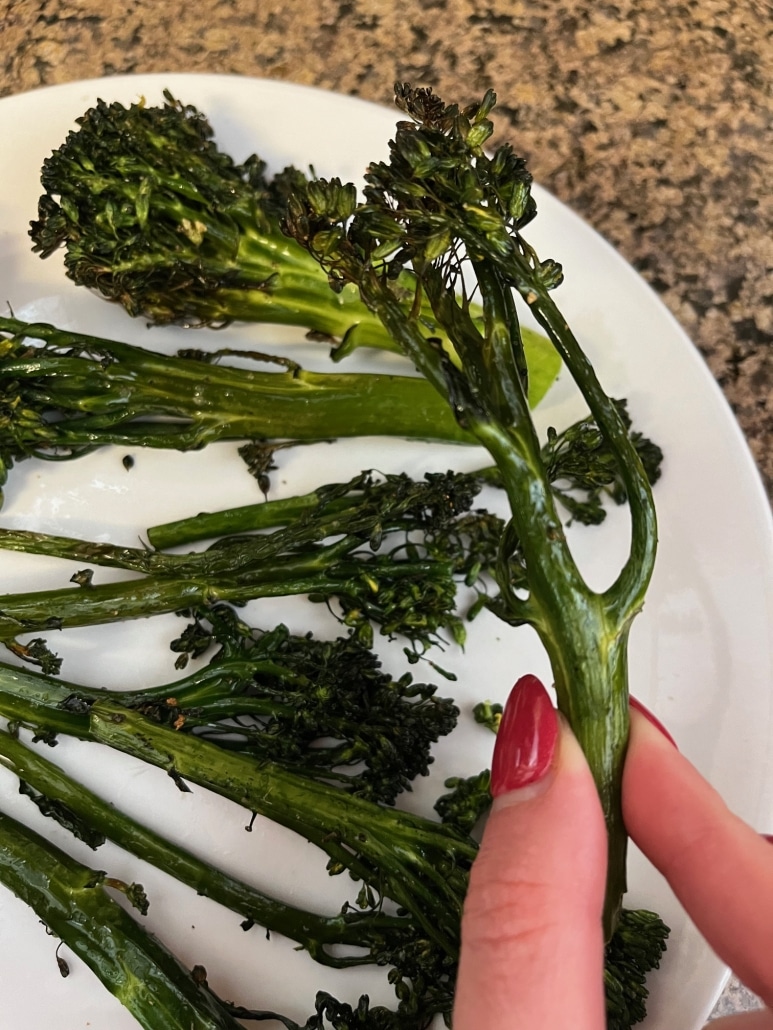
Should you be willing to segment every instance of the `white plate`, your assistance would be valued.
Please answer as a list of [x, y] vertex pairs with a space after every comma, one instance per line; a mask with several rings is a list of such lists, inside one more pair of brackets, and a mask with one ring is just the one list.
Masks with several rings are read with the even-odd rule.
[[[655, 295], [602, 239], [552, 197], [536, 189], [540, 213], [528, 235], [541, 255], [558, 258], [567, 273], [557, 299], [589, 351], [610, 394], [628, 397], [636, 424], [665, 447], [665, 472], [656, 490], [661, 537], [656, 575], [631, 641], [632, 690], [661, 716], [684, 750], [741, 816], [762, 830], [773, 827], [771, 592], [773, 569], [771, 522], [767, 501], [738, 426], [700, 357]], [[30, 252], [26, 229], [37, 208], [39, 165], [95, 99], [159, 102], [163, 86], [209, 115], [222, 146], [239, 160], [257, 150], [273, 167], [313, 162], [318, 173], [359, 179], [367, 161], [384, 155], [396, 113], [350, 98], [279, 82], [212, 76], [151, 75], [76, 83], [3, 99], [0, 109], [0, 263], [3, 297], [19, 317], [46, 320], [171, 351], [192, 336], [176, 329], [153, 331], [65, 280], [57, 255], [44, 263]], [[134, 543], [144, 527], [176, 516], [256, 500], [256, 489], [228, 444], [190, 455], [139, 452], [130, 474], [120, 462], [124, 452], [108, 449], [73, 463], [23, 462], [11, 473], [0, 523]], [[317, 988], [353, 999], [363, 990], [387, 1004], [393, 996], [380, 974], [321, 971], [285, 941], [239, 930], [238, 919], [108, 846], [95, 855], [73, 843], [18, 799], [14, 777], [2, 773], [3, 804], [92, 864], [145, 883], [152, 902], [147, 923], [189, 963], [205, 963], [215, 990], [248, 1006], [276, 1008], [301, 1021], [310, 1013]], [[166, 776], [93, 746], [62, 743], [54, 756], [86, 781], [148, 821], [212, 855], [233, 871], [295, 899], [336, 910], [347, 890], [343, 878], [330, 881], [308, 848], [269, 824], [244, 835], [245, 814], [199, 790], [181, 795]], [[0, 969], [16, 990], [4, 996], [2, 1026], [27, 1025], [33, 998], [35, 1027], [78, 1030], [85, 1027], [130, 1030], [136, 1023], [76, 960], [66, 981], [58, 975], [53, 942], [22, 904], [3, 891], [0, 895]], [[630, 903], [658, 909], [674, 930], [662, 971], [653, 978], [648, 1030], [701, 1027], [724, 982], [724, 971], [686, 919], [662, 879], [637, 855], [632, 856]], [[65, 677], [93, 684], [128, 686], [174, 678], [167, 643], [177, 625], [172, 617], [97, 631], [71, 632], [58, 642]], [[471, 627], [467, 652], [444, 655], [460, 678], [453, 690], [468, 710], [475, 697], [504, 698], [514, 678], [526, 671], [549, 675], [545, 659], [532, 634], [483, 618]], [[460, 449], [359, 443], [290, 455], [274, 478], [276, 497], [368, 467], [422, 469], [476, 466], [481, 455]], [[488, 765], [492, 739], [465, 716], [465, 726], [438, 748], [434, 775], [415, 792], [411, 803], [424, 807], [447, 775]], [[603, 527], [572, 533], [581, 561], [595, 581], [610, 580], [625, 549], [628, 516], [617, 510]], [[65, 583], [60, 566], [46, 559], [3, 554], [0, 592]], [[284, 618], [292, 628], [335, 632], [316, 607], [298, 601], [250, 608], [253, 622]], [[559, 383], [538, 413], [540, 425], [563, 425], [582, 411], [567, 384]], [[299, 334], [250, 328], [230, 331], [233, 340], [296, 340]], [[388, 669], [401, 669], [401, 647], [382, 647]], [[328, 368], [324, 347], [309, 358]]]

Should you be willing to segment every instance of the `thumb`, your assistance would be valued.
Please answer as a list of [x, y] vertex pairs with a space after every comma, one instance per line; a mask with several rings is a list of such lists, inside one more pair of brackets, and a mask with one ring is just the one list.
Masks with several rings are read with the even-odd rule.
[[462, 942], [453, 1021], [454, 1030], [507, 1030], [520, 1026], [544, 1030], [603, 1030], [606, 1024], [603, 985], [604, 942], [601, 921], [606, 871], [606, 831], [596, 788], [579, 745], [564, 720], [558, 716], [543, 685], [534, 676], [524, 676], [513, 688], [500, 724], [492, 766], [492, 792], [495, 798], [471, 876], [462, 921]]

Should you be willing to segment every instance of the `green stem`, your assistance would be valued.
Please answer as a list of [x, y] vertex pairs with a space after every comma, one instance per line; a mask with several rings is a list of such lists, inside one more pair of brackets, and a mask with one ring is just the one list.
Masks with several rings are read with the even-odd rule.
[[49, 931], [61, 939], [95, 974], [132, 1014], [144, 1030], [240, 1030], [238, 1024], [205, 985], [191, 975], [160, 941], [148, 933], [107, 892], [105, 874], [81, 865], [33, 831], [0, 812], [0, 881], [33, 909]]
[[[610, 938], [619, 916], [625, 885], [626, 837], [620, 802], [622, 762], [627, 738], [628, 702], [625, 654], [629, 619], [620, 620], [610, 604], [586, 585], [570, 552], [541, 455], [514, 349], [519, 343], [513, 336], [512, 305], [505, 277], [492, 261], [475, 261], [476, 273], [483, 300], [485, 321], [483, 336], [478, 332], [465, 311], [447, 297], [441, 277], [429, 266], [422, 277], [439, 317], [453, 337], [467, 378], [461, 382], [426, 345], [414, 324], [404, 318], [385, 287], [375, 279], [366, 279], [364, 290], [393, 335], [420, 370], [449, 401], [464, 425], [490, 452], [501, 473], [510, 504], [514, 529], [527, 560], [528, 599], [512, 597], [513, 615], [534, 625], [549, 654], [560, 709], [566, 714], [588, 757], [607, 821], [609, 862], [604, 919], [606, 936]], [[608, 421], [607, 406], [594, 405]]]
[[[631, 621], [642, 605], [653, 567], [657, 540], [654, 504], [648, 479], [615, 404], [604, 392], [592, 367], [547, 290], [532, 271], [525, 257], [514, 260], [521, 279], [520, 291], [548, 333], [589, 406], [592, 415], [614, 453], [630, 504], [632, 525], [631, 551], [616, 582], [600, 596], [586, 587], [571, 589], [573, 570], [566, 566], [557, 591], [541, 575], [549, 566], [538, 538], [526, 545], [530, 590], [540, 599], [545, 627], [536, 626], [551, 657], [558, 700], [583, 748], [598, 786], [609, 834], [607, 888], [603, 921], [608, 940], [618, 921], [626, 885], [626, 836], [621, 807], [622, 771], [629, 729], [627, 645]], [[508, 492], [517, 491], [518, 475], [505, 476]], [[520, 534], [528, 530], [517, 519], [517, 504], [513, 501], [513, 512]], [[504, 447], [501, 461], [506, 462], [510, 448]]]
[[[169, 357], [126, 344], [0, 317], [0, 332], [12, 334], [14, 346], [0, 347], [0, 379], [25, 398], [24, 407], [57, 412], [57, 419], [29, 427], [27, 446], [33, 451], [49, 447], [79, 447], [131, 443], [191, 449], [219, 440], [287, 438], [309, 441], [371, 435], [440, 440], [457, 443], [472, 442], [459, 428], [440, 398], [418, 377], [356, 373], [315, 373], [296, 368], [270, 372], [228, 367], [190, 358]], [[8, 426], [10, 452], [24, 445], [26, 409]], [[27, 338], [41, 340], [63, 353], [21, 346], [17, 341]], [[147, 416], [182, 419], [183, 425], [154, 426]], [[140, 426], [128, 423], [145, 418]], [[83, 356], [71, 356], [73, 349]]]
[[209, 789], [300, 834], [327, 854], [334, 870], [345, 868], [408, 911], [433, 941], [453, 957], [458, 953], [459, 923], [468, 867], [475, 854], [475, 846], [444, 826], [401, 811], [381, 807], [288, 772], [276, 764], [226, 752], [205, 741], [177, 734], [117, 705], [101, 701], [91, 708], [91, 731], [93, 738]]
[[[319, 509], [322, 499], [315, 490], [305, 495], [262, 502], [214, 512], [201, 512], [193, 516], [148, 528], [146, 535], [149, 542], [155, 549], [162, 550], [200, 540], [262, 530], [290, 524], [307, 514]], [[342, 498], [335, 503], [336, 510], [342, 512], [352, 509], [353, 503], [350, 498]]]
[[103, 624], [212, 605], [222, 601], [241, 603], [262, 598], [314, 593], [333, 596], [346, 590], [346, 581], [330, 579], [313, 573], [305, 577], [243, 584], [228, 581], [216, 582], [148, 578], [118, 583], [102, 584], [86, 588], [66, 588], [0, 596], [0, 640], [9, 641], [21, 634]]
[[639, 457], [617, 407], [603, 389], [592, 366], [550, 295], [542, 286], [538, 285], [527, 296], [535, 315], [546, 330], [587, 402], [594, 420], [604, 434], [617, 462], [631, 512], [631, 551], [616, 581], [604, 594], [606, 604], [626, 625], [640, 611], [654, 566], [657, 546], [657, 521], [651, 487]]
[[51, 800], [57, 801], [115, 844], [171, 875], [203, 896], [207, 897], [272, 932], [280, 933], [302, 945], [316, 961], [338, 968], [376, 961], [378, 956], [366, 952], [348, 957], [337, 957], [327, 949], [332, 945], [348, 945], [366, 948], [373, 943], [382, 948], [390, 932], [402, 933], [405, 920], [376, 913], [350, 913], [328, 917], [306, 912], [271, 897], [215, 867], [142, 825], [68, 776], [59, 768], [9, 734], [0, 730], [0, 761], [23, 781]]

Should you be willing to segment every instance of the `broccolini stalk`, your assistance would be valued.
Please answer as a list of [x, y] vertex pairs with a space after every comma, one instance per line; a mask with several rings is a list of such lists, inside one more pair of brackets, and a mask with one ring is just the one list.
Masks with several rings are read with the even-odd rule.
[[174, 682], [137, 690], [111, 691], [67, 682], [0, 662], [0, 714], [37, 730], [44, 719], [48, 731], [87, 736], [89, 705], [99, 699], [114, 700], [182, 733], [193, 732], [227, 749], [283, 762], [286, 767], [366, 798], [389, 804], [419, 776], [429, 773], [431, 745], [454, 729], [459, 711], [450, 699], [437, 697], [434, 685], [415, 683], [409, 673], [396, 680], [382, 670], [376, 654], [350, 638], [325, 641], [291, 635], [283, 625], [263, 634], [248, 627], [225, 605], [201, 615], [171, 646], [182, 653], [177, 665], [184, 665], [189, 653], [200, 656], [215, 641], [221, 646], [207, 665]]
[[0, 812], [0, 881], [22, 900], [29, 904], [50, 932], [57, 936], [94, 972], [108, 990], [116, 996], [146, 1030], [240, 1030], [240, 1024], [198, 978], [182, 966], [158, 939], [148, 933], [105, 890], [108, 886], [129, 892], [129, 887], [79, 863], [28, 828]]
[[[618, 472], [614, 456], [592, 418], [585, 417], [559, 433], [551, 427], [541, 452], [555, 496], [562, 507], [566, 508], [573, 520], [590, 526], [602, 523], [607, 514], [602, 500], [609, 498], [620, 505], [626, 501], [625, 487]], [[153, 547], [163, 549], [207, 539], [283, 526], [317, 509], [324, 502], [327, 487], [304, 495], [245, 505], [221, 511], [205, 512], [149, 528], [146, 536]], [[663, 454], [658, 445], [638, 432], [632, 432], [631, 438], [641, 458], [650, 484], [658, 481]], [[470, 474], [470, 478], [482, 485], [502, 486], [502, 478], [495, 465]], [[340, 497], [335, 503], [335, 509], [355, 511], [358, 503], [357, 487], [350, 496]], [[492, 537], [501, 533], [502, 523], [491, 514], [489, 524]], [[626, 401], [620, 400], [616, 404], [626, 425], [630, 425]], [[383, 489], [392, 490], [388, 477]]]
[[[390, 899], [400, 908], [399, 918], [410, 918], [410, 924], [376, 920], [365, 940], [380, 949], [378, 930], [383, 930], [381, 958], [396, 965], [392, 978], [406, 1016], [450, 1011], [458, 950], [460, 917], [469, 868], [476, 851], [475, 842], [444, 824], [370, 802], [287, 770], [280, 764], [230, 752], [192, 735], [181, 734], [111, 701], [100, 701], [91, 705], [89, 737], [164, 769], [180, 787], [186, 780], [207, 788], [300, 834], [327, 855], [330, 874], [346, 871], [362, 882], [358, 903], [373, 914], [379, 913], [384, 899]], [[39, 708], [39, 726], [46, 730], [45, 713]]]
[[[304, 911], [272, 897], [233, 877], [144, 826], [73, 779], [39, 753], [39, 748], [30, 748], [0, 729], [0, 762], [18, 776], [25, 792], [40, 809], [95, 849], [107, 839], [172, 876], [193, 889], [198, 895], [208, 897], [233, 911], [245, 920], [243, 930], [255, 924], [296, 941], [320, 964], [340, 968], [370, 963], [400, 965], [400, 951], [411, 947], [414, 927], [406, 918], [378, 912], [372, 909], [358, 910], [353, 906], [333, 916], [325, 916]], [[342, 955], [334, 950], [338, 944], [360, 949], [359, 953]]]
[[[237, 604], [260, 598], [306, 594], [314, 601], [338, 600], [342, 621], [369, 647], [375, 622], [385, 635], [402, 634], [418, 649], [429, 647], [444, 630], [460, 645], [465, 635], [463, 623], [455, 611], [457, 577], [475, 582], [477, 562], [468, 570], [467, 559], [477, 545], [481, 530], [474, 521], [464, 523], [464, 532], [448, 532], [456, 515], [465, 511], [479, 486], [473, 477], [450, 474], [429, 477], [417, 484], [404, 475], [387, 477], [393, 488], [389, 492], [365, 489], [357, 512], [336, 510], [335, 500], [372, 478], [364, 472], [349, 483], [326, 488], [324, 505], [291, 525], [270, 534], [229, 538], [203, 552], [178, 555], [17, 530], [0, 530], [0, 547], [124, 569], [142, 574], [142, 579], [94, 585], [90, 569], [72, 578], [78, 587], [0, 596], [0, 639], [21, 657], [54, 671], [51, 654], [35, 638], [34, 646], [18, 644], [17, 636], [211, 606], [223, 601]], [[412, 530], [419, 531], [427, 545], [409, 539]], [[400, 529], [396, 544], [384, 532]], [[469, 553], [459, 549], [466, 540]]]
[[[380, 890], [388, 895], [390, 879], [379, 877], [377, 888], [364, 885], [357, 902], [366, 909], [356, 913], [349, 909], [332, 919], [288, 910], [201, 865], [135, 824], [127, 823], [117, 811], [66, 779], [47, 762], [17, 742], [0, 735], [0, 751], [6, 763], [43, 795], [33, 799], [69, 827], [100, 832], [152, 863], [162, 858], [165, 869], [238, 912], [245, 912], [303, 944], [319, 961], [328, 962], [329, 954], [318, 950], [338, 937], [368, 950], [360, 959], [389, 962], [400, 1001], [396, 1015], [382, 1009], [373, 1012], [362, 1001], [355, 1022], [351, 1010], [325, 995], [324, 1014], [336, 1030], [426, 1027], [432, 1013], [450, 1010], [456, 959], [428, 935], [412, 916], [389, 917], [380, 913]], [[330, 856], [330, 871], [339, 872], [339, 859], [351, 870], [367, 871], [381, 863], [394, 874], [417, 904], [434, 898], [434, 885], [426, 886], [423, 863], [435, 861], [435, 845], [445, 850], [446, 860], [454, 864], [454, 891], [461, 890], [474, 846], [466, 835], [485, 808], [488, 771], [467, 780], [448, 780], [452, 793], [439, 798], [435, 808], [455, 836], [434, 835], [436, 824], [352, 798], [335, 788], [326, 788], [321, 798], [311, 781], [292, 772], [278, 778], [279, 795], [269, 803], [276, 763], [256, 763], [272, 784], [263, 796], [261, 812], [321, 843]], [[128, 726], [118, 703], [110, 700], [106, 709], [70, 705], [74, 694], [84, 690], [35, 673], [3, 666], [0, 681], [0, 714], [35, 729], [41, 739], [61, 732], [102, 741], [166, 769], [179, 787], [187, 777], [251, 808], [253, 779], [256, 762], [226, 751], [216, 772], [207, 759], [216, 759], [211, 743], [202, 751], [195, 740], [163, 727], [157, 737], [142, 732], [151, 725], [139, 715]], [[647, 972], [658, 965], [664, 946], [664, 926], [652, 913], [625, 911], [607, 952], [605, 979], [610, 1030], [626, 1030], [643, 1018]], [[234, 1013], [249, 1018], [276, 1018], [289, 1027], [296, 1025], [268, 1012], [261, 1015], [244, 1010]], [[321, 1009], [311, 1027], [326, 1028]], [[334, 831], [326, 834], [323, 823], [330, 817]], [[365, 865], [359, 852], [368, 843]], [[458, 841], [466, 841], [460, 859]], [[392, 837], [396, 823], [402, 832]]]
[[370, 435], [474, 444], [472, 438], [460, 429], [440, 397], [421, 378], [395, 375], [309, 372], [284, 359], [247, 355], [283, 366], [283, 371], [258, 371], [212, 363], [232, 351], [186, 352], [187, 357], [168, 357], [133, 345], [0, 317], [0, 469], [10, 470], [14, 462], [30, 456], [66, 459], [107, 444], [186, 450], [199, 448], [218, 440], [283, 439], [306, 442]]
[[[423, 532], [425, 541], [447, 525], [457, 515], [468, 508], [488, 478], [486, 473], [455, 474], [449, 471], [445, 473], [427, 473], [424, 478], [425, 488], [405, 475], [386, 474], [380, 481], [371, 473], [364, 473], [344, 484], [326, 484], [306, 494], [242, 506], [217, 512], [204, 512], [148, 529], [147, 537], [152, 546], [160, 550], [197, 541], [289, 526], [323, 512], [334, 517], [342, 527], [350, 528], [353, 520], [360, 521], [364, 503], [372, 510], [374, 504], [384, 504], [384, 513], [379, 523], [383, 535], [404, 528], [402, 521], [405, 517], [416, 520], [413, 527]], [[410, 502], [407, 514], [400, 510], [406, 491], [415, 491], [416, 503]]]
[[339, 561], [340, 551], [333, 546], [299, 560], [267, 563], [271, 566], [245, 576], [214, 576], [205, 572], [202, 577], [149, 575], [139, 580], [0, 596], [0, 640], [18, 656], [53, 672], [59, 665], [36, 636], [33, 646], [18, 643], [17, 636], [108, 623], [197, 608], [205, 608], [222, 601], [240, 604], [259, 599], [306, 593], [314, 601], [338, 601], [343, 609], [342, 619], [364, 643], [372, 641], [372, 622], [379, 624], [384, 635], [402, 634], [419, 649], [433, 644], [444, 628], [460, 643], [464, 637], [464, 626], [454, 612], [456, 589], [451, 563], [432, 561], [395, 561], [389, 556], [366, 560]]
[[[265, 177], [265, 163], [254, 155], [239, 165], [218, 149], [205, 116], [166, 93], [163, 107], [98, 103], [78, 120], [79, 128], [43, 164], [41, 179], [45, 192], [39, 202], [39, 217], [30, 228], [35, 250], [45, 257], [65, 244], [65, 268], [70, 279], [122, 304], [129, 313], [157, 324], [222, 325], [239, 320], [301, 326], [335, 344], [334, 354], [338, 359], [359, 346], [398, 350], [380, 320], [362, 303], [354, 286], [332, 295], [316, 261], [282, 231], [287, 194], [306, 181], [304, 174], [290, 167], [270, 181]], [[535, 333], [526, 333], [535, 398], [543, 396], [560, 366], [543, 337]], [[422, 331], [449, 344], [429, 305], [421, 313]], [[412, 304], [415, 282], [406, 271], [395, 288]]]
[[[627, 641], [631, 622], [642, 605], [654, 562], [656, 543], [655, 513], [648, 479], [615, 403], [604, 392], [589, 362], [549, 293], [561, 280], [561, 269], [553, 260], [540, 260], [520, 233], [536, 212], [525, 163], [505, 144], [488, 156], [484, 149], [494, 129], [488, 115], [496, 100], [493, 92], [465, 110], [446, 105], [430, 91], [397, 86], [397, 104], [413, 121], [399, 123], [388, 161], [372, 165], [366, 177], [365, 203], [357, 208], [351, 189], [334, 180], [299, 188], [290, 200], [287, 229], [320, 260], [336, 290], [357, 286], [365, 303], [379, 315], [395, 341], [451, 406], [460, 424], [488, 449], [499, 469], [512, 513], [511, 527], [503, 534], [499, 578], [501, 613], [514, 623], [534, 626], [551, 660], [559, 707], [569, 720], [587, 756], [599, 790], [609, 832], [609, 866], [604, 921], [608, 939], [616, 925], [625, 888], [626, 837], [621, 814], [620, 787], [628, 730]], [[529, 410], [525, 390], [525, 357], [514, 295], [520, 295], [546, 331], [579, 388], [615, 459], [631, 510], [631, 552], [615, 582], [603, 592], [588, 586], [568, 547]], [[459, 363], [455, 364], [421, 332], [418, 301], [426, 299], [453, 342]], [[416, 307], [408, 311], [392, 285], [407, 261], [417, 277]], [[513, 538], [518, 540], [525, 565], [526, 592], [512, 589], [510, 555]], [[472, 316], [469, 299], [473, 280], [485, 313], [482, 331]]]
[[292, 830], [318, 846], [329, 858], [328, 869], [332, 874], [348, 870], [379, 896], [389, 898], [410, 915], [428, 937], [451, 958], [458, 953], [460, 915], [469, 867], [476, 852], [475, 844], [449, 827], [406, 812], [377, 805], [289, 771], [279, 764], [226, 751], [205, 740], [178, 733], [110, 701], [98, 701], [90, 707], [90, 727], [92, 738], [165, 770], [176, 779], [188, 780], [221, 795]]

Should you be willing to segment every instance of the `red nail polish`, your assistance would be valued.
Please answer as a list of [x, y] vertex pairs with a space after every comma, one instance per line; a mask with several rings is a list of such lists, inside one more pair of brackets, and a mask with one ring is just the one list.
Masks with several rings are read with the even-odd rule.
[[773, 835], [766, 834], [762, 834], [763, 838], [769, 842], [769, 843], [773, 844]]
[[671, 744], [678, 750], [678, 746], [671, 735], [665, 727], [650, 710], [634, 697], [630, 695], [629, 700], [630, 706], [644, 716], [652, 725], [656, 727]]
[[546, 774], [552, 763], [557, 744], [559, 729], [557, 715], [549, 696], [541, 682], [534, 675], [525, 675], [517, 681], [511, 692], [503, 713], [497, 735], [492, 763], [491, 790], [493, 798], [536, 782]]

